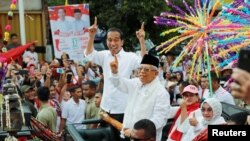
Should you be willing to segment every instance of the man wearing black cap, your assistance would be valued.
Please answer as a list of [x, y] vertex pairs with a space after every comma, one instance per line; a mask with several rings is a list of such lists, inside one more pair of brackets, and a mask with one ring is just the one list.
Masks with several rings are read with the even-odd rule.
[[31, 92], [32, 88], [28, 85], [24, 85], [22, 86], [21, 86], [20, 90], [22, 94], [22, 100], [23, 98], [22, 102], [24, 106], [27, 106], [30, 110], [31, 111], [31, 115], [34, 117], [36, 117], [37, 113], [37, 110], [34, 105], [30, 99]]
[[129, 137], [135, 123], [142, 119], [147, 119], [152, 120], [156, 127], [157, 133], [156, 141], [160, 141], [161, 139], [162, 130], [165, 125], [167, 121], [167, 115], [169, 111], [170, 105], [170, 101], [169, 94], [166, 90], [161, 84], [158, 78], [158, 69], [159, 61], [156, 57], [146, 54], [143, 58], [140, 65], [139, 70], [139, 78], [129, 79], [119, 77], [118, 66], [118, 61], [115, 55], [115, 60], [110, 63], [112, 73], [111, 80], [113, 85], [119, 89], [129, 94], [128, 103], [125, 112], [123, 123], [123, 128], [122, 132], [123, 132], [125, 136]]

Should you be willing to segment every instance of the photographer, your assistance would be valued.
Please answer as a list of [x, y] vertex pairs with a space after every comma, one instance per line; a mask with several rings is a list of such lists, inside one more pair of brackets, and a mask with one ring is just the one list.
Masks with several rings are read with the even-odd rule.
[[72, 70], [66, 70], [61, 76], [59, 82], [60, 84], [61, 82], [62, 88], [60, 92], [59, 102], [61, 102], [63, 97], [63, 96], [67, 90], [68, 89], [72, 86], [74, 86], [74, 82], [73, 82], [75, 78], [74, 74], [73, 74]]

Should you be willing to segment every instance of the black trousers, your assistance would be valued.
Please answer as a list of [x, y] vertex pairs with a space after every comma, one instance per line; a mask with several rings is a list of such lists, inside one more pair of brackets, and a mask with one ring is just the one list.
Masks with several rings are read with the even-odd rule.
[[[124, 141], [130, 141], [128, 140], [121, 140], [120, 135], [120, 131], [115, 128], [112, 126], [111, 127], [111, 128], [114, 134], [115, 140], [116, 141], [121, 141], [119, 140]], [[123, 122], [124, 114], [113, 114], [107, 113], [109, 116], [113, 118], [122, 123]], [[101, 126], [108, 126], [108, 124], [104, 123], [106, 124], [102, 124]]]

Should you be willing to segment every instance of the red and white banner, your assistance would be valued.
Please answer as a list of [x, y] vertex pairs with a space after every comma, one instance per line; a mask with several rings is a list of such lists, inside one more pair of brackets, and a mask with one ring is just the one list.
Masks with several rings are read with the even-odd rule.
[[87, 4], [81, 4], [79, 5], [55, 6], [49, 8], [50, 21], [52, 34], [53, 42], [55, 56], [56, 58], [60, 58], [61, 54], [64, 52], [69, 54], [70, 58], [78, 62], [83, 60], [84, 56], [83, 57], [83, 52], [87, 45], [88, 37], [89, 39], [88, 29], [90, 25], [89, 14], [89, 5]]

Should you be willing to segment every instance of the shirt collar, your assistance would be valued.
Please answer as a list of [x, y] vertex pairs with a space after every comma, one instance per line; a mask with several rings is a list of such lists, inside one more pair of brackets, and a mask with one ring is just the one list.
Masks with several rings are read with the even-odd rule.
[[49, 103], [45, 103], [47, 104], [42, 104], [39, 110], [41, 111], [41, 110], [45, 108], [50, 107]]
[[80, 99], [79, 98], [79, 103], [76, 103], [73, 98], [73, 96], [70, 100], [72, 101], [74, 105], [78, 105], [80, 103]]
[[222, 89], [221, 85], [217, 90], [214, 91], [214, 94], [219, 93]]
[[159, 78], [157, 77], [149, 83], [143, 85], [141, 82], [141, 87], [145, 87], [152, 86], [155, 82], [159, 80]]
[[[123, 48], [118, 52], [119, 53], [115, 55], [118, 57], [123, 56], [125, 52]], [[109, 55], [112, 56], [111, 52], [109, 50]]]
[[93, 97], [89, 99], [86, 99], [86, 102], [89, 103], [93, 102], [94, 101], [94, 97]]

